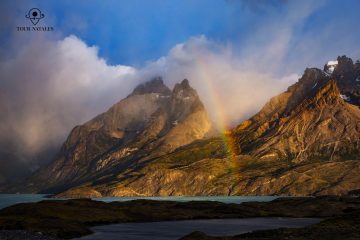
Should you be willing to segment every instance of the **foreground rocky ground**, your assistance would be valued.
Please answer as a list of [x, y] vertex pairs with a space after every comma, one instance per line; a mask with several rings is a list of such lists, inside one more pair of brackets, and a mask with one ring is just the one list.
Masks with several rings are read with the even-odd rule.
[[[213, 238], [197, 232], [188, 235], [183, 239], [303, 239], [298, 236], [340, 236], [347, 237], [342, 239], [355, 239], [359, 234], [360, 198], [354, 197], [334, 197], [329, 196], [313, 198], [284, 198], [265, 203], [257, 202], [250, 202], [239, 204], [228, 204], [216, 202], [185, 202], [138, 200], [126, 202], [117, 202], [105, 203], [87, 199], [67, 200], [48, 200], [37, 203], [24, 203], [11, 206], [0, 211], [0, 230], [24, 230], [45, 236], [63, 238], [68, 239], [78, 237], [92, 233], [90, 226], [116, 223], [173, 220], [202, 219], [236, 218], [280, 216], [278, 217], [316, 217], [327, 218], [322, 222], [311, 227], [296, 230], [288, 229], [256, 232], [229, 238]], [[3, 239], [20, 239], [8, 237]], [[328, 235], [321, 234], [324, 230]], [[0, 236], [4, 235], [3, 231]]]
[[1, 230], [0, 233], [0, 240], [59, 240], [61, 239], [51, 236], [42, 234], [41, 232], [33, 232], [25, 230]]

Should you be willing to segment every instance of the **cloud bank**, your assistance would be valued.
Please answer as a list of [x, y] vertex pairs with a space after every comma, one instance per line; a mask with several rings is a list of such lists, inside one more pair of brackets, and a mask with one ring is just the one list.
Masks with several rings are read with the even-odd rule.
[[17, 153], [17, 157], [21, 159], [32, 158], [48, 148], [57, 147], [73, 127], [90, 119], [110, 106], [128, 93], [136, 83], [130, 80], [137, 70], [127, 66], [109, 66], [104, 59], [100, 58], [96, 47], [90, 47], [75, 36], [70, 36], [58, 41], [43, 40], [39, 41], [33, 41], [28, 45], [19, 50], [15, 56], [11, 59], [1, 62], [0, 67], [0, 103], [3, 113], [1, 118], [0, 139], [3, 144], [11, 145], [10, 151]]

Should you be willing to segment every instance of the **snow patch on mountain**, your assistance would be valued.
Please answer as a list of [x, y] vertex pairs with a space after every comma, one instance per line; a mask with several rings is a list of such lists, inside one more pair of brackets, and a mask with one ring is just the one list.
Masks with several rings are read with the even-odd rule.
[[352, 100], [349, 98], [351, 97], [341, 94], [340, 94], [340, 96], [343, 100], [348, 101]]
[[336, 60], [334, 61], [328, 61], [326, 65], [327, 67], [327, 73], [333, 73], [333, 72], [335, 68], [338, 64], [338, 61]]

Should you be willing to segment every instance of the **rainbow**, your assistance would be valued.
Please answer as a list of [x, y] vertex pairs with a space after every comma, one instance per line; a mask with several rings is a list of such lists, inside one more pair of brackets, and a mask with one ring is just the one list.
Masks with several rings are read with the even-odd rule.
[[232, 135], [229, 130], [230, 129], [229, 122], [224, 111], [226, 108], [222, 101], [220, 96], [213, 83], [213, 79], [208, 72], [208, 67], [206, 61], [200, 59], [195, 62], [196, 66], [198, 70], [199, 77], [204, 80], [204, 85], [206, 92], [209, 96], [211, 106], [215, 109], [216, 126], [219, 131], [220, 131], [222, 140], [224, 144], [225, 150], [227, 156], [228, 162], [229, 173], [231, 173], [232, 177], [236, 177], [238, 179], [239, 172], [237, 152], [237, 145], [236, 141]]

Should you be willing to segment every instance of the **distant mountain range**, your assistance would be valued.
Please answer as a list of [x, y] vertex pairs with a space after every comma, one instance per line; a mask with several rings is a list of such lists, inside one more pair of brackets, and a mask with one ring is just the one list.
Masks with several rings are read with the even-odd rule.
[[86, 123], [73, 129], [52, 163], [39, 170], [28, 179], [24, 185], [6, 189], [10, 191], [56, 193], [58, 197], [136, 196], [201, 195], [309, 195], [342, 194], [360, 187], [360, 62], [355, 63], [349, 58], [343, 56], [326, 64], [323, 70], [314, 68], [306, 69], [299, 81], [279, 95], [274, 97], [256, 114], [233, 129], [220, 134], [214, 130], [205, 108], [196, 92], [186, 79], [170, 90], [159, 77], [139, 86], [126, 98], [117, 103], [108, 110]]

